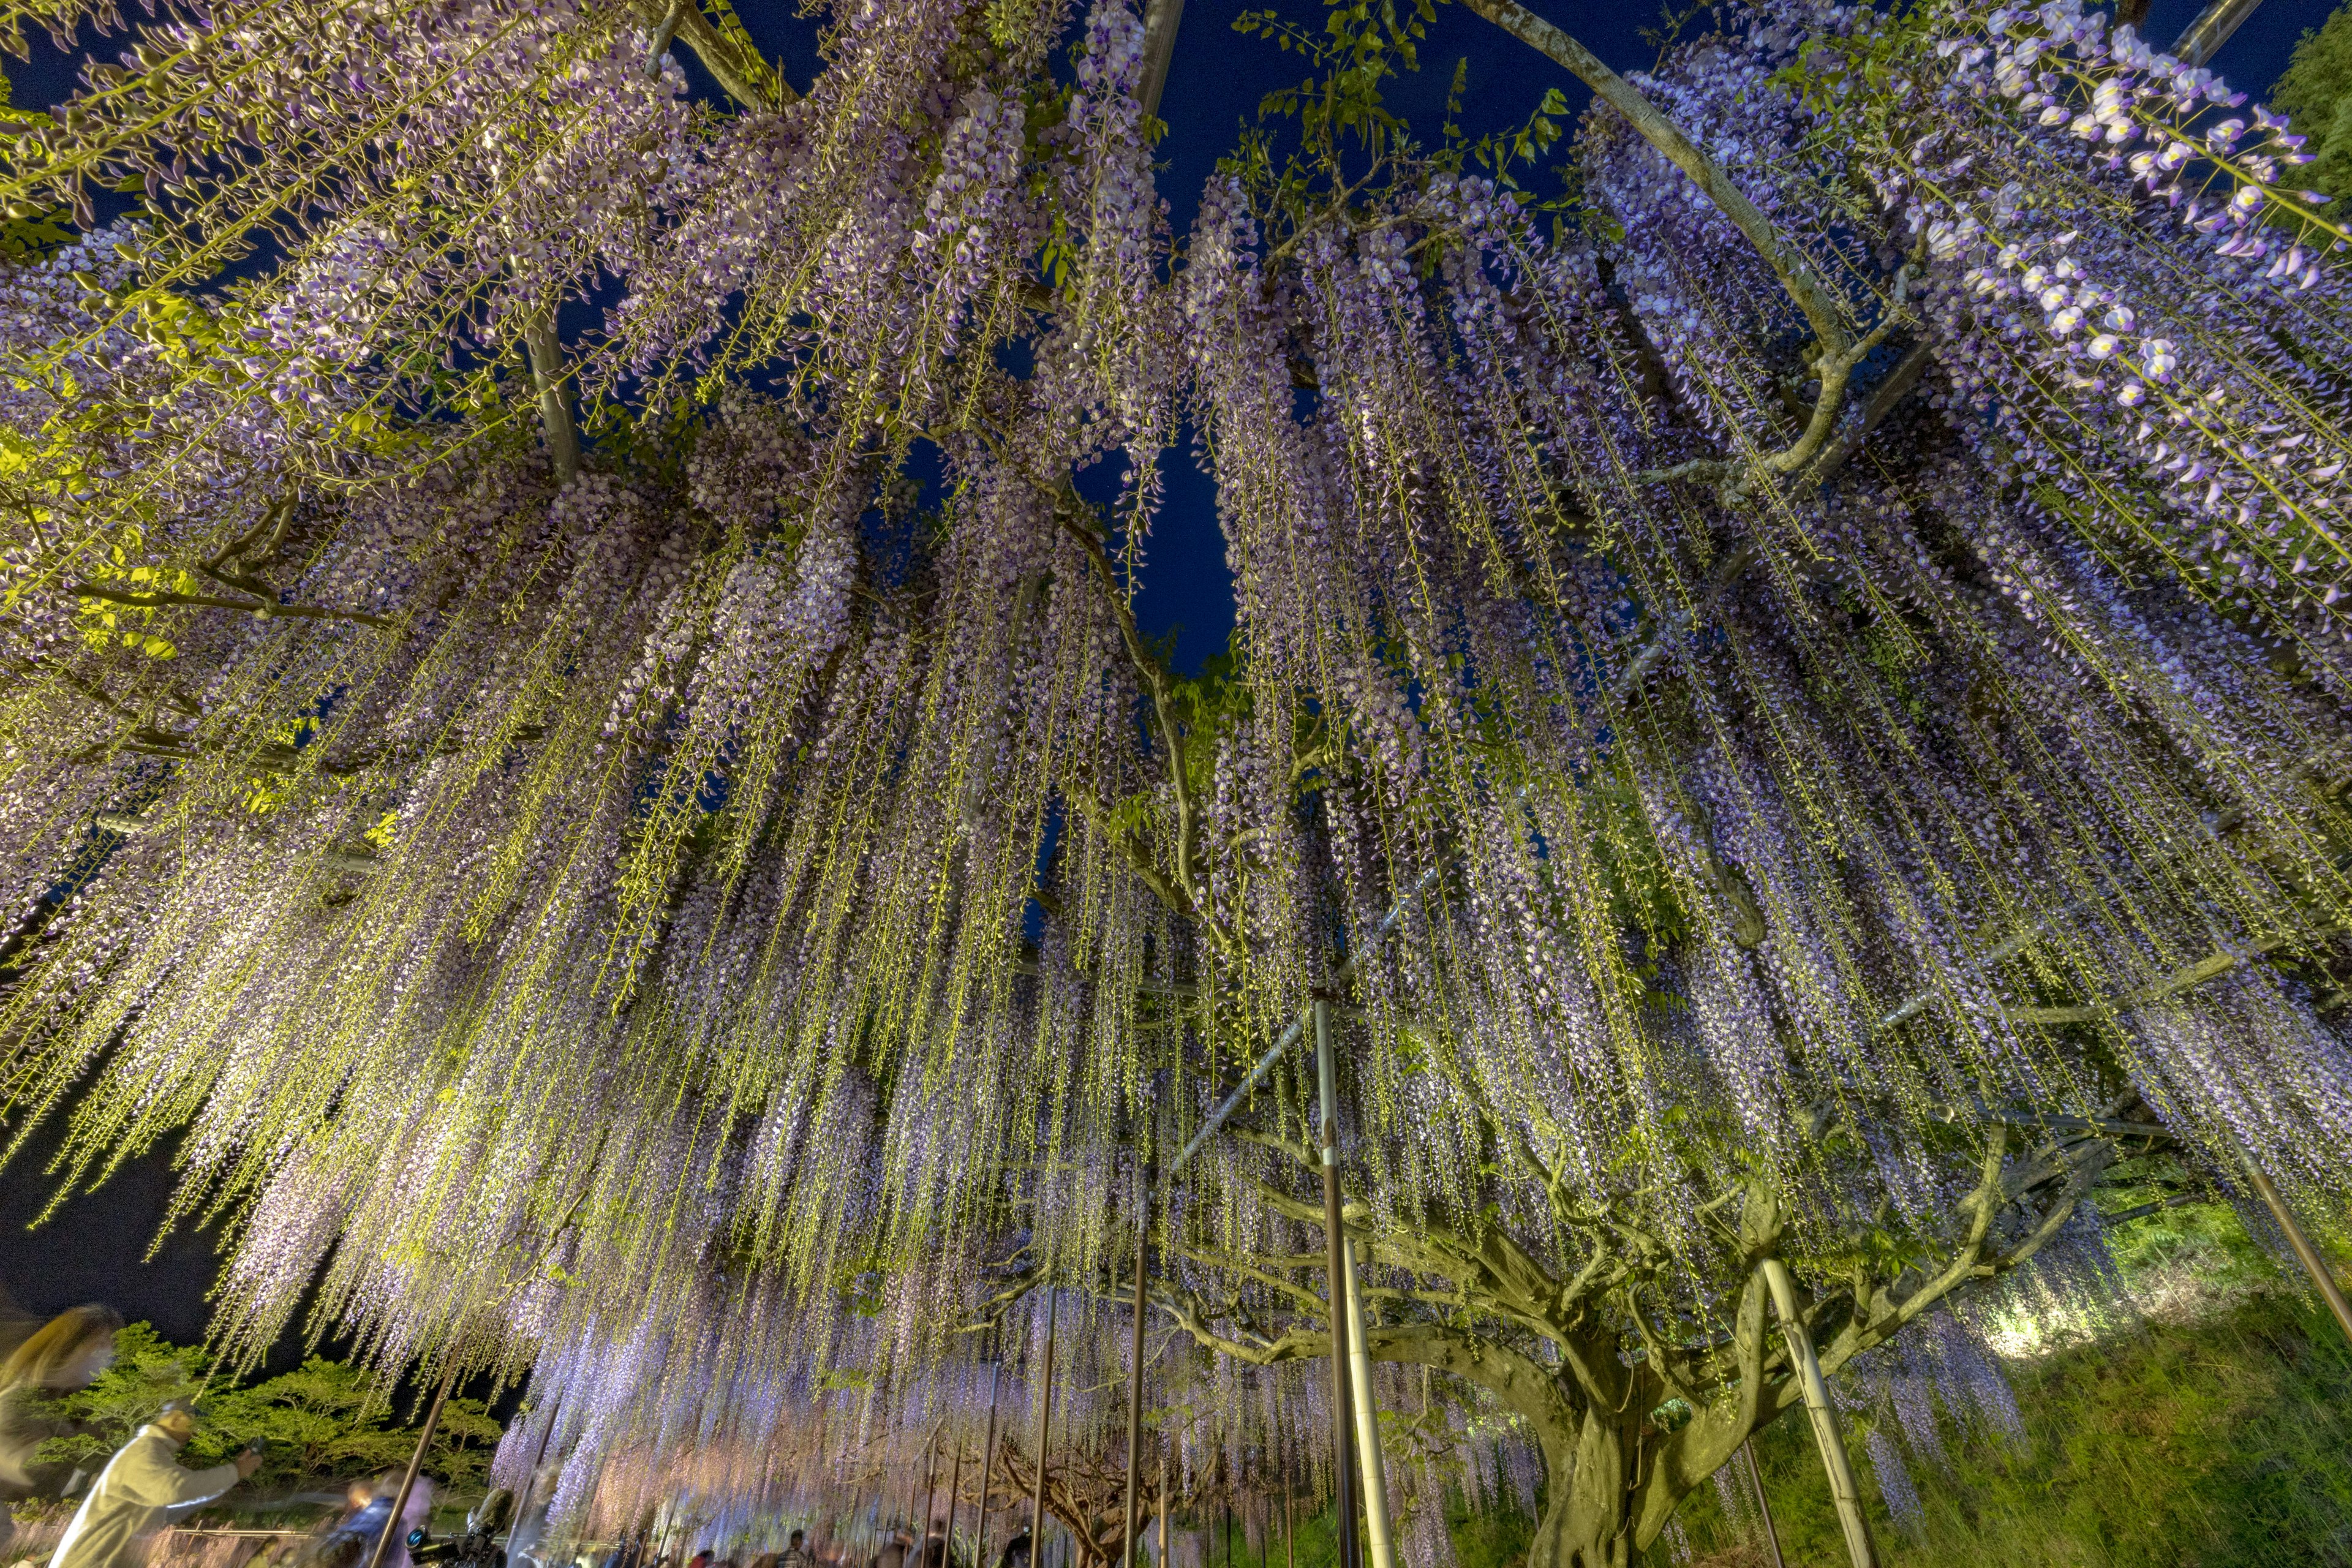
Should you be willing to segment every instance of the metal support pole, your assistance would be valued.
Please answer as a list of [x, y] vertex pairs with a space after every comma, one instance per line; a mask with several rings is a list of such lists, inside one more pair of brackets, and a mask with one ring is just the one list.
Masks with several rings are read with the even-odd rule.
[[369, 1568], [383, 1568], [418, 1477], [427, 1451], [457, 1376], [457, 1363], [454, 1352], [443, 1381], [427, 1411], [415, 1449], [369, 1562]]
[[952, 1542], [961, 1476], [961, 1447], [960, 1440], [951, 1461], [950, 1483], [946, 1500], [947, 1514], [942, 1546], [941, 1568], [952, 1568]]
[[920, 1512], [915, 1523], [915, 1568], [925, 1568], [928, 1552], [929, 1530], [936, 1500], [936, 1460], [941, 1429], [935, 1428], [928, 1451], [924, 1500]]
[[983, 1447], [982, 1464], [976, 1508], [975, 1568], [987, 1568], [987, 1503], [993, 1473], [993, 1457], [1003, 1367], [1003, 1350], [1000, 1333], [992, 1381], [992, 1398]]
[[1805, 1405], [1811, 1421], [1853, 1568], [1877, 1568], [1877, 1558], [1858, 1489], [1810, 1335], [1800, 1315], [1790, 1278], [1780, 1258], [1767, 1257], [1761, 1266], [1792, 1362], [1796, 1366]]
[[1747, 1471], [1753, 1489], [1764, 1528], [1765, 1538], [1773, 1568], [1787, 1568], [1760, 1473], [1760, 1469], [1753, 1452], [1752, 1437], [1743, 1440], [1740, 1451], [1745, 1459]]
[[1133, 1273], [1132, 1323], [1127, 1431], [1125, 1511], [1120, 1560], [1133, 1568], [1140, 1529], [1139, 1506], [1139, 1478], [1143, 1370], [1145, 1338], [1145, 1296], [1150, 1187], [1149, 1172], [1139, 1172], [1139, 1211]]
[[1044, 1568], [1043, 1508], [1046, 1484], [1046, 1455], [1049, 1438], [1058, 1296], [1049, 1292], [1048, 1333], [1044, 1354], [1044, 1365], [1038, 1397], [1034, 1460], [1036, 1468], [1034, 1490], [1029, 1568]]
[[2301, 1264], [2330, 1310], [2348, 1341], [2352, 1341], [2352, 1308], [2310, 1238], [2265, 1172], [2249, 1157], [2246, 1163], [2254, 1186], [2287, 1237]]
[[1329, 1044], [1328, 1003], [1318, 1000], [1312, 1005], [1319, 1089], [1321, 1169], [1327, 1234], [1327, 1286], [1331, 1337], [1331, 1390], [1339, 1568], [1362, 1568], [1349, 1428], [1351, 1409], [1344, 1236], [1338, 1163], [1336, 1075]]
[[1366, 1342], [1369, 1324], [1363, 1309], [1352, 1243], [1342, 1232], [1349, 1323], [1352, 1399], [1358, 1461], [1363, 1489], [1368, 1547], [1371, 1568], [1394, 1568], [1392, 1537], [1385, 1483], [1384, 1464], [1370, 1384], [1370, 1365]]
[[1164, 1445], [1160, 1458], [1159, 1474], [1157, 1532], [1158, 1536], [1157, 1568], [1169, 1568], [1170, 1495], [1167, 1479], [1167, 1456]]

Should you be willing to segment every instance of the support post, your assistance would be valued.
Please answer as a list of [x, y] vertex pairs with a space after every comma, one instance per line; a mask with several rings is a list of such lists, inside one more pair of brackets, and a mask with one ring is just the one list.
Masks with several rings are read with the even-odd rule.
[[1141, 1521], [1139, 1514], [1142, 1388], [1145, 1338], [1145, 1294], [1150, 1192], [1150, 1172], [1139, 1170], [1139, 1216], [1136, 1229], [1126, 1460], [1126, 1489], [1121, 1562], [1134, 1568]]
[[1339, 1568], [1362, 1568], [1349, 1428], [1351, 1407], [1344, 1235], [1338, 1164], [1336, 1074], [1328, 1038], [1328, 1003], [1318, 999], [1312, 1005], [1319, 1092], [1321, 1170], [1327, 1232], [1327, 1284], [1331, 1341], [1331, 1389]]
[[1799, 1310], [1790, 1277], [1780, 1258], [1768, 1257], [1760, 1264], [1804, 1397], [1853, 1568], [1878, 1568], [1877, 1557], [1855, 1479], [1811, 1342]]
[[952, 1542], [961, 1477], [961, 1448], [960, 1440], [951, 1461], [950, 1483], [946, 1500], [946, 1518], [942, 1544], [942, 1557], [940, 1568], [952, 1568]]
[[580, 457], [577, 432], [572, 412], [562, 349], [551, 309], [547, 315], [532, 320], [524, 329], [524, 340], [552, 468], [559, 485], [568, 485], [577, 477]]
[[1167, 1479], [1167, 1452], [1163, 1444], [1160, 1459], [1159, 1475], [1157, 1529], [1157, 1568], [1169, 1568], [1170, 1495]]
[[444, 1378], [426, 1413], [416, 1444], [369, 1563], [369, 1568], [382, 1568], [401, 1526], [403, 1516], [457, 1376], [457, 1365], [454, 1352]]
[[992, 1371], [991, 1405], [984, 1439], [981, 1477], [977, 1495], [975, 1533], [975, 1568], [987, 1568], [987, 1530], [989, 1489], [992, 1481], [994, 1447], [1003, 1367], [1003, 1343], [1000, 1331], [997, 1347], [997, 1358]]
[[2174, 42], [2168, 52], [2190, 67], [2204, 66], [2260, 5], [2260, 0], [2212, 0]]
[[1049, 1291], [1048, 1333], [1044, 1354], [1043, 1373], [1039, 1389], [1034, 1458], [1036, 1469], [1034, 1488], [1030, 1554], [1030, 1568], [1044, 1568], [1043, 1505], [1046, 1483], [1046, 1458], [1049, 1437], [1058, 1302], [1058, 1296]]
[[1144, 115], [1157, 116], [1182, 14], [1183, 0], [1149, 0], [1145, 12], [1145, 39], [1143, 69], [1138, 90]]
[[527, 1511], [534, 1498], [540, 1471], [551, 1438], [557, 1414], [551, 1407], [548, 1413], [547, 1423], [519, 1495], [516, 1510], [507, 1533], [509, 1555], [519, 1555], [520, 1540], [525, 1526]]
[[1759, 1465], [1753, 1452], [1752, 1437], [1743, 1440], [1740, 1451], [1745, 1460], [1747, 1472], [1755, 1495], [1764, 1530], [1765, 1540], [1773, 1568], [1786, 1568], [1775, 1524], [1762, 1480]]
[[2256, 1190], [2286, 1236], [2301, 1265], [2320, 1293], [2348, 1341], [2352, 1341], [2352, 1308], [2321, 1256], [2266, 1173], [2250, 1156], [2245, 1163]]
[[1366, 1344], [1368, 1323], [1362, 1303], [1352, 1243], [1342, 1232], [1349, 1322], [1352, 1401], [1358, 1463], [1363, 1488], [1367, 1545], [1371, 1568], [1394, 1568], [1392, 1536], [1385, 1483], [1384, 1462], [1370, 1384], [1370, 1364]]
[[914, 1530], [916, 1540], [913, 1568], [926, 1568], [925, 1562], [928, 1552], [929, 1531], [936, 1500], [936, 1458], [941, 1433], [940, 1428], [935, 1428], [928, 1450], [924, 1499]]

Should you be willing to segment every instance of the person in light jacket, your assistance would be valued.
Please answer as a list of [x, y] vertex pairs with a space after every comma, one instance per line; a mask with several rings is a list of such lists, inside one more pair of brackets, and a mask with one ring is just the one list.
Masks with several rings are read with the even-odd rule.
[[72, 1435], [79, 1429], [42, 1412], [48, 1399], [88, 1387], [113, 1362], [116, 1334], [124, 1325], [120, 1314], [104, 1306], [88, 1305], [70, 1309], [34, 1332], [0, 1361], [0, 1551], [4, 1551], [15, 1529], [10, 1519], [10, 1502], [61, 1489], [68, 1481], [68, 1467], [38, 1463], [35, 1455], [46, 1439]]
[[201, 1471], [191, 1471], [175, 1463], [175, 1455], [194, 1434], [197, 1419], [193, 1406], [174, 1399], [108, 1460], [51, 1556], [49, 1568], [114, 1568], [128, 1557], [134, 1539], [167, 1522], [173, 1513], [216, 1498], [253, 1473], [262, 1461], [259, 1452], [248, 1449], [230, 1462]]

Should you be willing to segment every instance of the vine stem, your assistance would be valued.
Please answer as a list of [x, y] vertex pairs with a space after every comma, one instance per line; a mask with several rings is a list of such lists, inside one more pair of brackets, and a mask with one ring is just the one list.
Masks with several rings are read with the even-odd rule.
[[1469, 9], [1512, 34], [1575, 75], [1702, 190], [1750, 242], [1807, 318], [1827, 359], [1848, 353], [1853, 343], [1839, 299], [1818, 276], [1801, 253], [1732, 181], [1721, 164], [1703, 151], [1633, 86], [1569, 34], [1512, 0], [1462, 0]]

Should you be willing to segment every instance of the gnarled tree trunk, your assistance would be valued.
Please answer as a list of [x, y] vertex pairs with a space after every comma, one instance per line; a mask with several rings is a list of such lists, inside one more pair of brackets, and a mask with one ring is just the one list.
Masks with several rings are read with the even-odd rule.
[[1549, 1480], [1544, 1508], [1529, 1548], [1528, 1568], [1630, 1568], [1635, 1550], [1629, 1470], [1638, 1436], [1630, 1433], [1625, 1420], [1588, 1405], [1574, 1431], [1541, 1442]]

